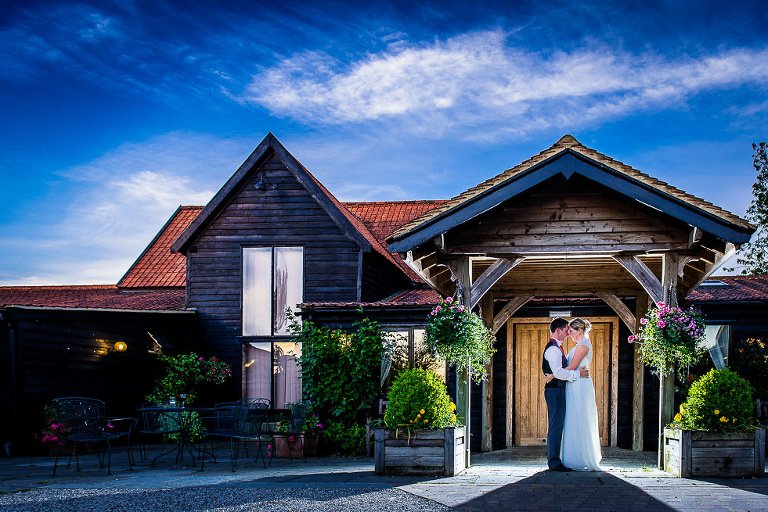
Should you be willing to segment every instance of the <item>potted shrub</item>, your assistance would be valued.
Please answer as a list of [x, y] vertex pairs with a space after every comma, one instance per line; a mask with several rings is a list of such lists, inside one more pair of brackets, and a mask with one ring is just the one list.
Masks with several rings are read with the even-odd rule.
[[455, 410], [456, 406], [450, 400], [445, 385], [435, 372], [419, 368], [401, 371], [394, 381], [388, 395], [388, 403], [384, 418], [385, 427], [374, 428], [374, 457], [376, 474], [411, 474], [452, 476], [465, 471], [465, 428], [458, 426]]
[[315, 412], [311, 412], [311, 408], [308, 403], [299, 401], [294, 403], [285, 404], [291, 414], [291, 418], [278, 422], [275, 431], [275, 456], [284, 458], [317, 456], [317, 444], [319, 433], [323, 430], [324, 426]]
[[713, 369], [692, 384], [686, 400], [664, 433], [665, 470], [679, 477], [702, 476], [737, 477], [763, 475], [765, 462], [765, 430], [758, 427], [754, 419], [754, 404], [751, 384], [729, 369]]

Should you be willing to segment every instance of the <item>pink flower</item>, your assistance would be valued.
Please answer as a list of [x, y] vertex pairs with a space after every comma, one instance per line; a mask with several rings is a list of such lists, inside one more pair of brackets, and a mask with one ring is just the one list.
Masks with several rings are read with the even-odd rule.
[[442, 311], [442, 307], [441, 306], [437, 306], [435, 309], [435, 311], [439, 312]]
[[660, 320], [658, 323], [658, 327], [663, 329], [664, 328], [665, 328], [667, 324], [666, 323], [664, 320]]
[[445, 301], [448, 305], [449, 304], [453, 302], [453, 298], [451, 297], [449, 297], [445, 299]]
[[634, 335], [630, 335], [628, 339], [629, 344], [630, 343], [634, 343], [635, 339], [635, 336]]
[[640, 319], [640, 323], [643, 325], [646, 325], [647, 323], [647, 319], [644, 317]]
[[657, 303], [657, 307], [662, 308], [665, 306], [665, 303], [661, 301], [660, 301], [658, 302]]
[[198, 359], [199, 361], [203, 361], [204, 359], [201, 355]]

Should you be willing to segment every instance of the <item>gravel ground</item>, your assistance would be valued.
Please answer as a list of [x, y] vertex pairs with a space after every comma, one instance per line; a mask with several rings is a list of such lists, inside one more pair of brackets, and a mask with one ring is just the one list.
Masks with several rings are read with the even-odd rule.
[[384, 489], [352, 487], [250, 487], [207, 486], [175, 489], [58, 489], [50, 488], [0, 495], [0, 509], [5, 512], [28, 511], [125, 512], [132, 511], [150, 512], [159, 511], [276, 511], [342, 511], [346, 512], [378, 510], [411, 512], [444, 511], [450, 508], [397, 489]]

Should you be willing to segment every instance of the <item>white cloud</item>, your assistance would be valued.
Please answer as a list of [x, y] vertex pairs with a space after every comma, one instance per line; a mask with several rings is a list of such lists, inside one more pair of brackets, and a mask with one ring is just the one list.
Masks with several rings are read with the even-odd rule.
[[226, 140], [213, 137], [180, 133], [172, 133], [141, 143], [127, 144], [87, 164], [67, 169], [61, 173], [71, 192], [51, 198], [36, 208], [37, 215], [50, 220], [43, 226], [37, 220], [21, 219], [14, 229], [16, 235], [5, 235], [0, 242], [8, 251], [0, 255], [0, 268], [15, 268], [13, 275], [0, 272], [0, 284], [82, 284], [115, 283], [124, 273], [178, 206], [183, 204], [204, 205], [247, 156], [248, 148], [255, 145], [254, 141]]
[[697, 93], [747, 84], [763, 86], [768, 79], [768, 49], [727, 49], [714, 54], [673, 58], [652, 53], [638, 55], [600, 45], [546, 54], [508, 46], [504, 32], [500, 30], [467, 34], [429, 44], [398, 44], [354, 62], [344, 63], [324, 53], [308, 52], [296, 54], [257, 74], [245, 91], [243, 100], [261, 105], [276, 115], [288, 117], [308, 123], [340, 124], [389, 121], [393, 127], [436, 136], [480, 126], [486, 129], [472, 137], [493, 138], [508, 134], [523, 134], [554, 127], [569, 129], [617, 117], [631, 112], [680, 104]]

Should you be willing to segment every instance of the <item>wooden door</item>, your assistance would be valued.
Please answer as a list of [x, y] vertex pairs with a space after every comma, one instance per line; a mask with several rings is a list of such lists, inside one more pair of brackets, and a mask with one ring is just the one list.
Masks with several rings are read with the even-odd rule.
[[[544, 347], [549, 339], [549, 319], [524, 319], [534, 321], [512, 322], [513, 357], [514, 365], [509, 371], [515, 376], [509, 380], [514, 382], [514, 444], [518, 446], [546, 445], [547, 421], [546, 405], [543, 394], [544, 385], [541, 367]], [[612, 319], [607, 321], [594, 321], [590, 338], [593, 344], [593, 360], [590, 367], [591, 375], [595, 388], [599, 432], [602, 446], [607, 446], [614, 443], [615, 434], [612, 430], [611, 420], [616, 408], [612, 407], [611, 396], [615, 396], [615, 392], [612, 388], [616, 378], [615, 365], [610, 364], [612, 348], [615, 344], [616, 321]], [[569, 339], [566, 346], [566, 353], [574, 346], [573, 342]]]

